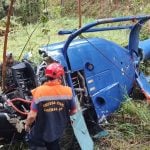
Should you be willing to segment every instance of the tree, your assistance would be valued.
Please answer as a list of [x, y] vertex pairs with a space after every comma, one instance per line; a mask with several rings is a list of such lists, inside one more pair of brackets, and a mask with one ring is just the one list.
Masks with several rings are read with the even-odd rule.
[[42, 10], [42, 0], [18, 0], [18, 2], [16, 2], [17, 4], [15, 12], [16, 16], [17, 16], [21, 17], [21, 21], [24, 23], [22, 24], [33, 23], [34, 23], [38, 21], [40, 17]]

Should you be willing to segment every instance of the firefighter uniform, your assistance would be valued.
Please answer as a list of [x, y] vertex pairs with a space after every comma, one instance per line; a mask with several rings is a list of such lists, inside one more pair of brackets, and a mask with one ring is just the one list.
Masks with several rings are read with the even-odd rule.
[[[69, 111], [75, 109], [75, 105], [72, 100], [72, 91], [70, 87], [65, 86], [61, 85], [61, 83], [57, 81], [48, 81], [43, 84], [32, 91], [33, 99], [31, 106], [31, 110], [38, 113], [37, 114], [37, 115], [35, 123], [32, 129], [30, 134], [31, 136], [31, 141], [36, 145], [40, 144], [41, 141], [50, 147], [49, 149], [60, 149], [56, 146], [58, 146], [59, 139], [62, 135], [65, 128], [69, 120]], [[54, 146], [56, 148], [51, 148]]]

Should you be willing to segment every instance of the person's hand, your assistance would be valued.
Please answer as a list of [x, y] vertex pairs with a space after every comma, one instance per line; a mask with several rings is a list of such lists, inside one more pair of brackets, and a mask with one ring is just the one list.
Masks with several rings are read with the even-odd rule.
[[70, 116], [75, 115], [73, 114], [77, 113], [77, 108], [76, 107], [72, 109], [71, 109], [69, 113]]
[[26, 124], [25, 125], [25, 130], [26, 132], [30, 132], [30, 126]]

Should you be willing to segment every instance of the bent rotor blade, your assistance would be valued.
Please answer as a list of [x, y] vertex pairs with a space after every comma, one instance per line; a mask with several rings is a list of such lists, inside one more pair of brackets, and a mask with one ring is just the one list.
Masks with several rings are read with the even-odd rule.
[[150, 84], [147, 79], [143, 72], [142, 71], [139, 75], [138, 73], [136, 80], [141, 89], [141, 90], [145, 96], [148, 102], [150, 103]]

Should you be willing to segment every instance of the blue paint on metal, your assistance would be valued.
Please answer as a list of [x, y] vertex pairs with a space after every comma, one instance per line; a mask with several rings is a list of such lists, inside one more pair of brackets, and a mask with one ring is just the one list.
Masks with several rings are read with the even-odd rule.
[[87, 127], [85, 123], [84, 118], [82, 114], [82, 111], [80, 110], [79, 109], [78, 113], [74, 114], [76, 115], [71, 116], [71, 119], [73, 128], [75, 135], [76, 136], [78, 141], [80, 145], [82, 150], [93, 150], [94, 148], [94, 144], [89, 134]]
[[137, 82], [144, 93], [145, 93], [150, 96], [150, 85], [147, 80], [144, 74], [142, 72], [136, 76], [138, 77], [136, 78]]
[[[83, 33], [94, 32], [106, 31], [113, 30], [119, 30], [128, 29], [132, 29], [133, 28], [132, 24], [131, 26], [118, 26], [110, 27], [96, 28], [89, 29], [83, 32]], [[57, 33], [60, 35], [71, 34], [75, 32], [76, 31], [78, 30], [76, 29], [72, 30], [62, 30]]]
[[[74, 39], [81, 34], [89, 29], [93, 27], [101, 24], [105, 24], [115, 22], [119, 22], [130, 21], [143, 20], [139, 23], [143, 22], [141, 23], [148, 21], [146, 20], [150, 19], [150, 16], [142, 16], [134, 17], [136, 16], [132, 16], [130, 17], [126, 17], [116, 18], [112, 18], [100, 19], [95, 22], [94, 22], [83, 27], [71, 34], [68, 38], [63, 48], [63, 53], [68, 65], [69, 68], [69, 63], [67, 55], [67, 51], [68, 47], [72, 41]], [[131, 34], [130, 35], [129, 46], [132, 50], [131, 46], [131, 42], [132, 42], [136, 43], [132, 37], [133, 36], [137, 35], [138, 31], [137, 28], [139, 28], [139, 25], [137, 25], [138, 23], [135, 25], [138, 26], [133, 29]], [[137, 39], [135, 36], [135, 40]], [[133, 48], [134, 50], [135, 45]]]
[[40, 49], [41, 51], [45, 51], [48, 55], [49, 56], [50, 56], [55, 60], [59, 62], [65, 67], [67, 66], [66, 63], [65, 59], [64, 58], [61, 50], [63, 46], [63, 43], [56, 43], [54, 44], [53, 44], [41, 47]]
[[[122, 100], [124, 94], [129, 93], [133, 85], [135, 78], [134, 69], [134, 65], [132, 60], [130, 56], [129, 50], [122, 47], [110, 41], [104, 39], [98, 38], [90, 38], [88, 39], [82, 39], [74, 40], [70, 45], [68, 49], [68, 55], [70, 64], [70, 68], [71, 72], [79, 71], [80, 70], [84, 70], [85, 78], [87, 85], [88, 91], [95, 106], [97, 114], [99, 118], [103, 116], [103, 114], [107, 115], [114, 111], [119, 107]], [[62, 53], [62, 49], [65, 42], [53, 44], [43, 48], [47, 51], [48, 55], [50, 55], [54, 59], [62, 63], [66, 68], [66, 64]], [[103, 97], [105, 102], [105, 106], [101, 106], [101, 109], [95, 101], [96, 97]], [[88, 70], [87, 65], [88, 63], [92, 64], [95, 68], [92, 70]], [[108, 93], [111, 93], [110, 97], [104, 96]], [[106, 108], [107, 108], [107, 113], [103, 113]], [[111, 106], [109, 101], [112, 101]], [[114, 97], [109, 100], [111, 96]], [[112, 88], [112, 93], [111, 91]]]
[[119, 83], [115, 83], [111, 84], [95, 93], [92, 97], [93, 103], [94, 104], [97, 115], [99, 121], [102, 122], [104, 118], [105, 117], [109, 115], [116, 110], [117, 110], [121, 103], [121, 101], [123, 98], [122, 91], [120, 86]]
[[[90, 95], [91, 94], [95, 93], [99, 90], [109, 85], [113, 84], [113, 82], [119, 82], [121, 86], [126, 85], [126, 90], [128, 91], [130, 86], [131, 88], [133, 83], [134, 79], [134, 66], [128, 50], [114, 43], [113, 42], [98, 38], [92, 38], [90, 39], [83, 39], [87, 42], [83, 42], [81, 46], [81, 44], [71, 47], [69, 47], [68, 54], [70, 65], [72, 71], [84, 70], [87, 82], [87, 83], [91, 80], [93, 80], [92, 84], [90, 84], [91, 87], [88, 87]], [[91, 64], [95, 67], [94, 68], [93, 70], [88, 70], [87, 66], [85, 65], [89, 63]], [[96, 89], [90, 92], [90, 88], [93, 86]], [[121, 79], [123, 78], [124, 80]]]
[[146, 76], [147, 83], [148, 82], [150, 82], [150, 76]]
[[142, 54], [141, 59], [144, 60], [150, 59], [150, 39], [146, 39], [148, 40], [141, 41], [139, 42], [139, 46], [138, 47], [140, 48], [141, 56]]

